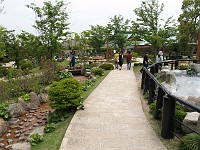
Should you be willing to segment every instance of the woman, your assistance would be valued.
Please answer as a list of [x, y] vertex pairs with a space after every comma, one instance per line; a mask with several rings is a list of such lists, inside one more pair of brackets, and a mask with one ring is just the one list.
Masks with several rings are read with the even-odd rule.
[[119, 70], [123, 69], [122, 68], [123, 62], [123, 55], [122, 50], [119, 55], [119, 67], [120, 65]]

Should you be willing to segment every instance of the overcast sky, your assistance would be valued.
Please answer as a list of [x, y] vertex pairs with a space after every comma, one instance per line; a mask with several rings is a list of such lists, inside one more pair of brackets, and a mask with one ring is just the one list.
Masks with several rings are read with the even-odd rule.
[[[63, 0], [66, 2], [71, 2], [68, 6], [70, 28], [70, 32], [71, 31], [79, 33], [85, 30], [90, 29], [90, 25], [99, 25], [106, 26], [107, 24], [114, 15], [122, 15], [126, 19], [135, 20], [136, 17], [133, 11], [136, 8], [141, 6], [141, 0]], [[19, 34], [22, 30], [36, 34], [36, 32], [32, 26], [35, 22], [35, 18], [34, 11], [24, 5], [32, 3], [37, 3], [37, 6], [42, 6], [43, 2], [49, 0], [6, 0], [3, 4], [5, 8], [4, 11], [7, 13], [3, 14], [0, 14], [0, 24], [10, 30], [13, 29]], [[182, 13], [181, 8], [182, 4], [182, 0], [159, 0], [160, 3], [164, 3], [165, 6], [162, 14], [162, 18], [167, 18], [174, 15], [174, 19], [178, 20], [177, 19], [180, 13]]]

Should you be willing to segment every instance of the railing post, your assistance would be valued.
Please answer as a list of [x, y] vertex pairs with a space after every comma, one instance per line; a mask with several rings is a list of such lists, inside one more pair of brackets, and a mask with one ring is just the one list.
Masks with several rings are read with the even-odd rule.
[[146, 74], [146, 73], [142, 68], [142, 74], [141, 85], [141, 89], [144, 89], [144, 85], [145, 81], [144, 82]]
[[171, 63], [171, 70], [173, 70], [173, 63]]
[[155, 84], [154, 80], [150, 78], [149, 81], [150, 85], [149, 83], [149, 91], [148, 104], [151, 105], [149, 104], [153, 103], [155, 94]]
[[179, 62], [176, 60], [175, 63], [175, 69], [179, 68], [178, 67]]
[[163, 104], [162, 119], [161, 134], [162, 137], [166, 139], [173, 138], [174, 136], [172, 132], [174, 131], [174, 118], [173, 118], [175, 115], [175, 104], [176, 106], [175, 100], [171, 99], [166, 95], [163, 98]]
[[143, 93], [144, 95], [149, 89], [149, 75], [147, 73], [145, 74], [144, 85], [145, 85]]
[[156, 103], [156, 105], [154, 113], [154, 117], [155, 119], [159, 119], [161, 117], [159, 117], [161, 113], [161, 109], [163, 105], [163, 97], [165, 94], [163, 90], [159, 87], [158, 92]]

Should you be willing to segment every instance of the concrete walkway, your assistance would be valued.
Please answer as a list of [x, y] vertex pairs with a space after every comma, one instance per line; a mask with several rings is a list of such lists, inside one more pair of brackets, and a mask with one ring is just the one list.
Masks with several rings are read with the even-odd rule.
[[61, 145], [60, 150], [166, 150], [166, 149], [161, 142], [157, 137], [149, 123], [143, 111], [139, 93], [134, 72], [130, 70], [126, 70], [126, 65], [124, 65], [122, 70], [112, 70], [109, 74], [84, 102], [85, 110], [81, 110], [76, 112], [66, 132]]

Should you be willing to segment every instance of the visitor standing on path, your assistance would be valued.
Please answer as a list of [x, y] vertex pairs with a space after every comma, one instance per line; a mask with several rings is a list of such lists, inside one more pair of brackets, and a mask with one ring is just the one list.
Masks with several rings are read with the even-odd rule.
[[115, 69], [118, 69], [119, 56], [119, 54], [117, 50], [116, 53], [114, 55], [114, 61]]
[[73, 51], [72, 54], [70, 62], [70, 67], [75, 67], [75, 58], [76, 60], [75, 55], [75, 51]]
[[157, 73], [159, 69], [160, 71], [162, 67], [163, 55], [162, 51], [159, 51], [159, 52], [156, 57], [155, 64], [156, 62], [156, 67], [154, 68], [156, 68], [155, 72]]
[[119, 70], [123, 69], [122, 68], [123, 62], [123, 52], [121, 51], [119, 55], [119, 67], [120, 65]]
[[132, 55], [130, 51], [128, 51], [126, 57], [127, 66], [127, 70], [130, 70], [131, 68], [131, 63]]
[[[143, 58], [143, 67], [146, 67], [147, 69], [149, 61], [148, 56], [148, 52], [146, 52]], [[139, 71], [142, 73], [143, 68]]]

